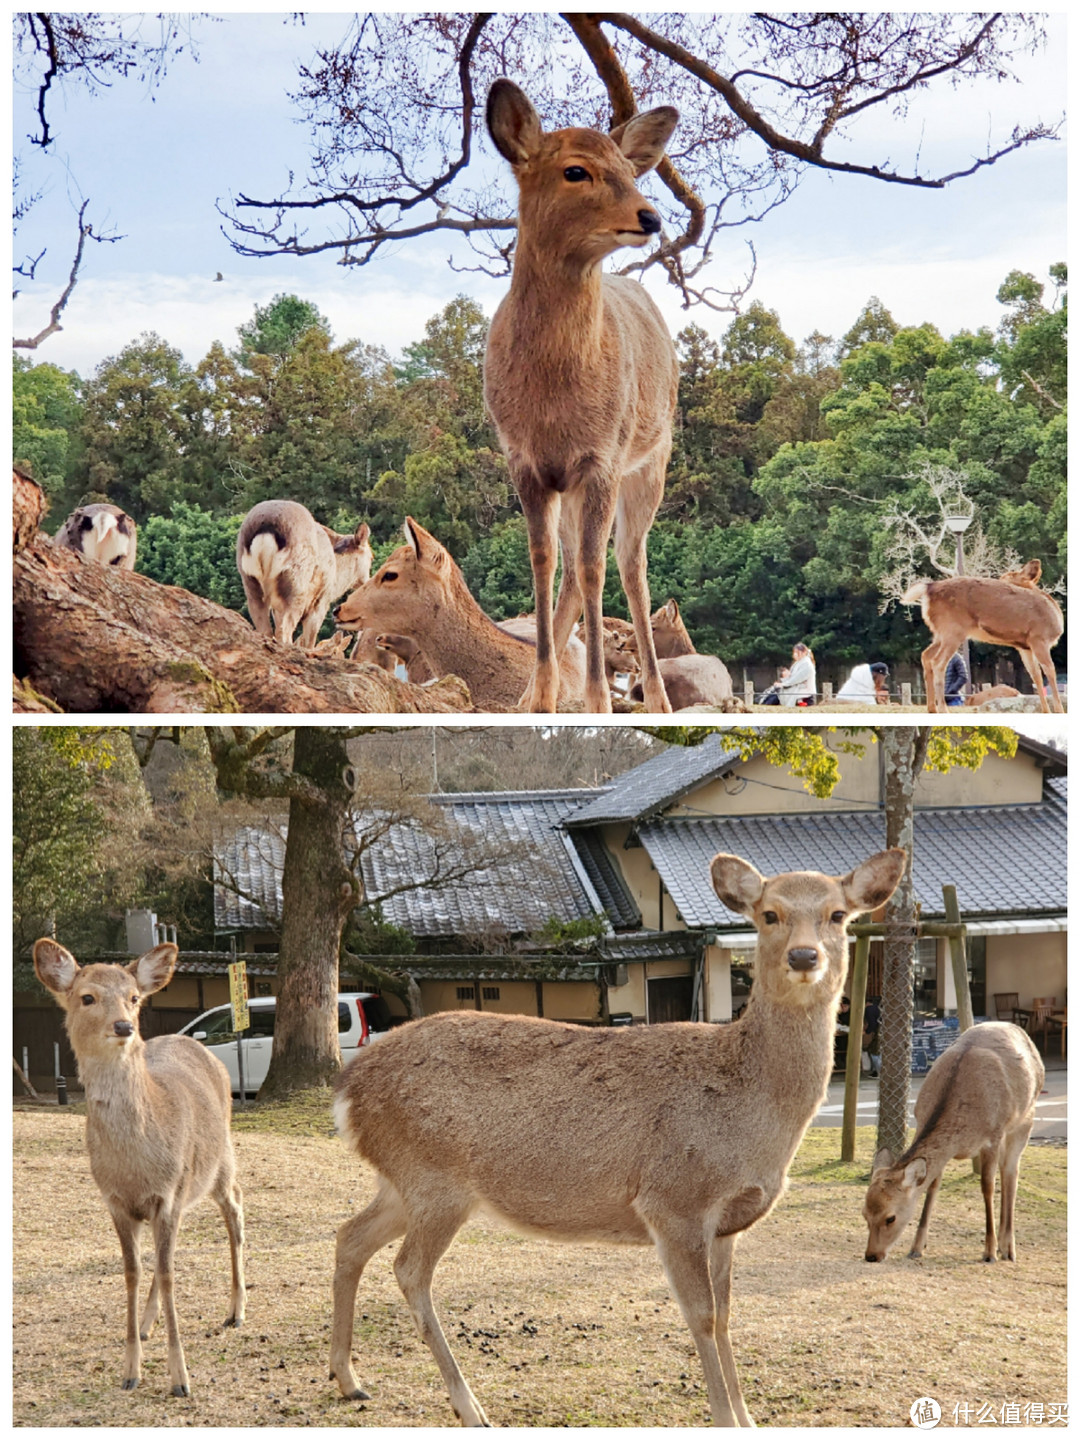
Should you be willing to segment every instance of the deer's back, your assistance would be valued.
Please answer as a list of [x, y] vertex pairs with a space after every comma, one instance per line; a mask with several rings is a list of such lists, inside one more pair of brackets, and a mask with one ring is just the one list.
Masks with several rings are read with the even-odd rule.
[[1052, 596], [1038, 589], [1013, 585], [999, 579], [966, 576], [931, 582], [927, 587], [927, 621], [934, 628], [948, 616], [955, 615], [971, 633], [972, 638], [982, 639], [989, 643], [1010, 643], [1032, 632], [1044, 636], [1051, 632], [1059, 636], [1063, 627], [1061, 610]]
[[926, 1126], [944, 1142], [955, 1142], [954, 1155], [970, 1154], [1031, 1114], [1044, 1080], [1044, 1068], [1035, 1046], [1024, 1031], [1008, 1022], [989, 1022], [969, 1029], [935, 1063], [922, 1086], [915, 1107], [915, 1117], [921, 1134]]
[[685, 1205], [701, 1210], [728, 1187], [740, 1188], [740, 1170], [779, 1193], [789, 1154], [778, 1160], [768, 1130], [756, 1117], [754, 1068], [742, 1065], [738, 1028], [685, 1023], [652, 1027], [588, 1028], [529, 1018], [454, 1011], [409, 1024], [357, 1055], [340, 1077], [335, 1112], [343, 1139], [405, 1194], [431, 1170], [454, 1178], [464, 1191], [521, 1227], [552, 1235], [629, 1240], [647, 1240], [634, 1201], [673, 1187]]

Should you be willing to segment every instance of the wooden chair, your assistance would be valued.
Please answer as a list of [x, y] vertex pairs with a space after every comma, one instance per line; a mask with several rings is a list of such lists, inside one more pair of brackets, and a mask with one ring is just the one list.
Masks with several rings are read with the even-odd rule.
[[1052, 1012], [1047, 1021], [1047, 1054], [1049, 1045], [1049, 1037], [1056, 1033], [1060, 1034], [1060, 1049], [1061, 1059], [1065, 1058], [1066, 1050], [1067, 1006], [1061, 1010]]
[[1018, 1007], [1019, 1001], [1018, 993], [1014, 992], [994, 993], [996, 1017], [998, 1021], [1013, 1021], [1014, 1013]]
[[1041, 1030], [1043, 1038], [1043, 1050], [1046, 1054], [1048, 1034], [1048, 1024], [1052, 1013], [1056, 1007], [1056, 997], [1034, 997], [1032, 1003], [1032, 1018], [1030, 1028], [1030, 1032], [1034, 1038]]

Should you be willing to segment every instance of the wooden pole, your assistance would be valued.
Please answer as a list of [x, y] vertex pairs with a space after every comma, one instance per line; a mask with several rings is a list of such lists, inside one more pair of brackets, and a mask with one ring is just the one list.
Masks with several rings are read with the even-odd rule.
[[846, 1062], [841, 1158], [845, 1161], [854, 1160], [856, 1113], [861, 1062], [863, 1023], [868, 977], [869, 935], [859, 935], [856, 940], [850, 986], [851, 1010]]
[[967, 965], [965, 930], [962, 924], [955, 886], [947, 884], [942, 887], [945, 913], [950, 926], [955, 928], [955, 932], [949, 934], [950, 955], [957, 1000], [957, 1007], [960, 1032], [973, 1027], [974, 1021]]

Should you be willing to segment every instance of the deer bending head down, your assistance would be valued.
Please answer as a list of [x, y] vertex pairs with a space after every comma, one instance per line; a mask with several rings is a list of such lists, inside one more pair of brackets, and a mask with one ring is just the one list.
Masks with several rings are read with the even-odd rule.
[[[555, 711], [560, 657], [584, 607], [587, 660], [586, 709], [597, 712], [612, 710], [605, 674], [601, 605], [608, 543], [614, 526], [617, 563], [638, 640], [648, 709], [668, 711], [649, 624], [646, 540], [663, 492], [677, 391], [677, 356], [661, 315], [641, 285], [623, 277], [601, 276], [602, 260], [621, 246], [643, 246], [662, 229], [659, 213], [636, 189], [635, 180], [660, 162], [679, 113], [665, 106], [634, 117], [607, 135], [583, 127], [544, 132], [532, 104], [514, 83], [500, 78], [488, 94], [487, 125], [496, 147], [513, 168], [519, 188], [518, 231], [511, 288], [491, 323], [485, 360], [485, 400], [498, 432], [527, 523], [537, 616], [536, 664], [524, 702], [532, 711]], [[557, 604], [552, 614], [554, 575], [560, 547], [563, 567]]]
[[[122, 1389], [136, 1389], [141, 1377], [141, 1341], [149, 1338], [160, 1309], [164, 1311], [172, 1394], [190, 1395], [189, 1379], [176, 1315], [173, 1290], [173, 1254], [182, 1214], [191, 1205], [208, 1194], [220, 1208], [229, 1236], [232, 1266], [232, 1299], [225, 1325], [240, 1325], [244, 1317], [243, 1210], [230, 1134], [231, 1104], [230, 1083], [226, 1068], [199, 1043], [185, 1036], [166, 1035], [144, 1042], [139, 1034], [139, 1012], [144, 998], [167, 985], [176, 963], [176, 945], [159, 945], [128, 966], [97, 964], [80, 967], [71, 953], [50, 939], [39, 939], [34, 946], [34, 966], [39, 979], [66, 1013], [65, 1027], [78, 1063], [87, 1103], [86, 1139], [91, 1171], [112, 1218], [122, 1249], [127, 1297], [126, 1342]], [[156, 1260], [154, 1277], [140, 1322], [138, 1308], [143, 1223], [152, 1225]]]
[[94, 503], [77, 508], [67, 519], [56, 535], [56, 543], [103, 564], [109, 564], [119, 569], [134, 570], [136, 561], [137, 539], [137, 528], [134, 520], [119, 507], [108, 503]]
[[353, 1369], [351, 1352], [356, 1291], [363, 1268], [379, 1248], [404, 1235], [393, 1268], [420, 1333], [436, 1359], [456, 1414], [466, 1426], [489, 1423], [451, 1354], [432, 1302], [430, 1285], [437, 1262], [469, 1215], [485, 1208], [518, 1229], [554, 1240], [654, 1244], [702, 1360], [714, 1424], [750, 1426], [728, 1334], [732, 1266], [736, 1237], [768, 1212], [784, 1189], [787, 1167], [825, 1094], [831, 1069], [836, 1014], [847, 965], [847, 926], [853, 915], [885, 903], [904, 871], [904, 850], [879, 852], [841, 878], [801, 871], [768, 879], [735, 855], [718, 855], [712, 863], [712, 883], [724, 905], [750, 918], [759, 932], [755, 981], [743, 1018], [728, 1025], [685, 1023], [624, 1028], [589, 1028], [537, 1019], [459, 1010], [412, 1022], [358, 1055], [336, 1082], [335, 1120], [345, 1143], [379, 1172], [376, 1198], [338, 1231], [330, 1369], [347, 1398], [367, 1398]]
[[[877, 1153], [863, 1212], [869, 1229], [865, 1260], [880, 1261], [902, 1233], [921, 1199], [923, 1210], [909, 1256], [918, 1259], [925, 1249], [930, 1216], [945, 1165], [952, 1159], [978, 1156], [986, 1219], [984, 1261], [994, 1262], [999, 1250], [1004, 1259], [1016, 1260], [1014, 1214], [1020, 1159], [1035, 1120], [1035, 1105], [1044, 1081], [1044, 1066], [1031, 1039], [1022, 1029], [1010, 1023], [990, 1022], [970, 1028], [935, 1062], [921, 1088], [915, 1104], [917, 1135], [903, 1155], [895, 1159], [887, 1148]], [[993, 1203], [996, 1174], [1001, 1170], [1000, 1239], [995, 1234]]]
[[[1008, 572], [999, 579], [963, 576], [914, 583], [901, 598], [901, 604], [920, 604], [924, 621], [933, 635], [932, 643], [921, 653], [929, 712], [945, 710], [944, 677], [948, 661], [966, 639], [1017, 648], [1044, 711], [1063, 712], [1051, 650], [1061, 636], [1064, 626], [1061, 609], [1053, 597], [1038, 588], [1042, 562], [1032, 559], [1020, 571]], [[1047, 706], [1040, 668], [1050, 685], [1054, 704]]]
[[249, 612], [258, 634], [270, 637], [272, 616], [276, 640], [291, 646], [297, 624], [301, 625], [300, 647], [313, 651], [322, 622], [332, 602], [351, 588], [367, 580], [371, 572], [372, 555], [367, 524], [360, 524], [353, 534], [344, 536], [318, 523], [304, 506], [290, 500], [261, 502], [246, 515], [237, 538], [237, 564], [245, 590]]

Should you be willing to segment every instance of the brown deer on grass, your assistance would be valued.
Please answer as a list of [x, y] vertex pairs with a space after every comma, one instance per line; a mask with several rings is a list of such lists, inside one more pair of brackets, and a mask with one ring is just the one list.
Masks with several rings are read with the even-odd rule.
[[[1035, 1104], [1044, 1083], [1044, 1065], [1030, 1037], [1015, 1024], [989, 1021], [969, 1029], [935, 1062], [920, 1090], [915, 1106], [917, 1134], [905, 1153], [895, 1160], [888, 1149], [878, 1151], [863, 1209], [869, 1232], [865, 1260], [879, 1262], [904, 1230], [921, 1198], [925, 1202], [909, 1256], [918, 1259], [925, 1249], [930, 1215], [947, 1161], [978, 1156], [986, 1219], [984, 1261], [996, 1261], [999, 1245], [1002, 1259], [1016, 1260], [1014, 1214], [1020, 1159], [1035, 1120]], [[996, 1174], [1001, 1170], [1000, 1237], [995, 1236], [993, 1204]]]
[[353, 534], [344, 536], [318, 523], [304, 506], [289, 500], [261, 502], [246, 515], [238, 535], [236, 557], [253, 624], [260, 635], [270, 637], [272, 630], [277, 641], [291, 646], [297, 625], [301, 625], [300, 647], [314, 651], [322, 622], [333, 601], [370, 576], [372, 557], [368, 524], [361, 524]]
[[432, 1303], [430, 1285], [437, 1262], [468, 1217], [484, 1207], [523, 1231], [556, 1240], [654, 1244], [702, 1360], [714, 1424], [752, 1426], [741, 1392], [728, 1333], [732, 1264], [737, 1235], [767, 1214], [784, 1190], [786, 1170], [824, 1097], [832, 1067], [836, 1016], [847, 966], [847, 925], [854, 915], [885, 903], [902, 876], [906, 852], [893, 850], [878, 853], [841, 878], [800, 871], [766, 879], [744, 860], [722, 853], [711, 862], [712, 883], [724, 906], [751, 919], [758, 932], [755, 984], [742, 1018], [728, 1025], [685, 1023], [624, 1028], [588, 1028], [545, 1020], [463, 1011], [440, 1014], [407, 1025], [358, 1055], [336, 1082], [335, 1119], [346, 1144], [378, 1171], [378, 1191], [367, 1208], [338, 1229], [330, 1369], [346, 1398], [367, 1399], [352, 1367], [351, 1350], [357, 1285], [364, 1267], [377, 1250], [404, 1235], [393, 1268], [420, 1334], [435, 1356], [455, 1412], [465, 1426], [489, 1423], [451, 1354]]
[[[536, 713], [556, 710], [561, 654], [584, 607], [587, 660], [586, 709], [610, 713], [611, 701], [605, 676], [601, 605], [608, 543], [614, 526], [616, 559], [638, 640], [648, 709], [668, 711], [649, 625], [646, 540], [663, 493], [677, 392], [677, 355], [660, 313], [642, 286], [626, 278], [601, 275], [602, 260], [621, 246], [643, 246], [662, 229], [660, 215], [636, 188], [635, 180], [658, 163], [679, 117], [667, 106], [634, 117], [607, 135], [583, 127], [544, 132], [535, 110], [519, 87], [500, 78], [489, 91], [486, 124], [498, 151], [512, 165], [519, 188], [518, 230], [511, 288], [490, 326], [485, 362], [485, 399], [507, 458], [528, 528], [537, 620], [535, 667], [523, 704]], [[553, 617], [554, 574], [560, 547], [563, 571]]]
[[[923, 618], [934, 638], [921, 655], [930, 714], [945, 710], [944, 677], [948, 661], [966, 639], [1016, 648], [1032, 681], [1043, 711], [1063, 712], [1051, 650], [1060, 638], [1064, 627], [1061, 609], [1051, 596], [1038, 588], [1042, 562], [1033, 559], [1019, 571], [1008, 572], [999, 579], [963, 576], [914, 583], [903, 595], [900, 603], [921, 605]], [[1054, 704], [1047, 706], [1040, 668], [1050, 685]]]
[[[128, 966], [97, 964], [80, 967], [70, 952], [50, 939], [39, 939], [34, 946], [34, 966], [39, 979], [65, 1011], [65, 1027], [77, 1061], [87, 1103], [86, 1139], [91, 1171], [112, 1218], [122, 1249], [127, 1297], [123, 1390], [136, 1389], [141, 1377], [141, 1341], [149, 1339], [160, 1309], [164, 1312], [172, 1395], [190, 1396], [190, 1384], [175, 1310], [173, 1274], [175, 1242], [184, 1210], [208, 1194], [219, 1207], [229, 1234], [232, 1268], [232, 1302], [224, 1325], [241, 1325], [245, 1309], [242, 1194], [237, 1180], [230, 1131], [231, 1107], [230, 1081], [226, 1068], [199, 1043], [185, 1036], [166, 1035], [144, 1042], [139, 1034], [139, 1011], [144, 998], [167, 985], [178, 957], [176, 945], [159, 945]], [[140, 1322], [138, 1306], [141, 1273], [140, 1242], [144, 1221], [153, 1227], [156, 1264], [150, 1292]]]

